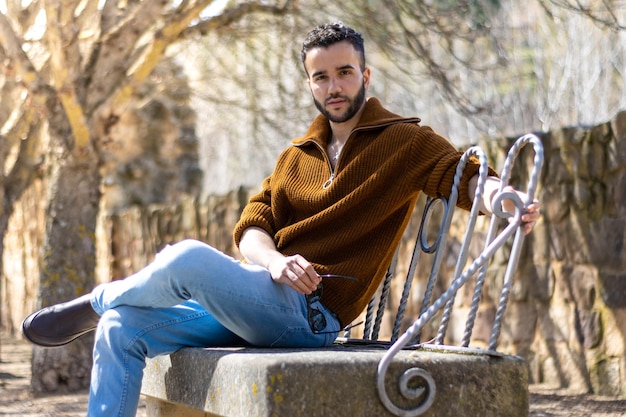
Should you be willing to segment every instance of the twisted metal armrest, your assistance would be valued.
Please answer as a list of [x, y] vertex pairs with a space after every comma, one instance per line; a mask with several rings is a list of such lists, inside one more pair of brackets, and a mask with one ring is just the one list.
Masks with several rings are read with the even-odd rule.
[[[455, 277], [447, 290], [433, 303], [429, 305], [430, 293], [426, 296], [420, 316], [388, 350], [379, 363], [377, 373], [377, 388], [381, 402], [394, 415], [411, 417], [421, 415], [431, 407], [435, 399], [436, 389], [435, 381], [426, 370], [416, 367], [408, 369], [401, 374], [398, 383], [400, 394], [407, 400], [423, 399], [415, 409], [402, 409], [392, 402], [386, 390], [385, 379], [390, 363], [399, 351], [410, 344], [439, 310], [444, 309], [436, 341], [437, 344], [442, 344], [456, 293], [475, 274], [479, 272], [462, 343], [465, 349], [468, 345], [482, 291], [488, 261], [501, 246], [514, 236], [513, 244], [506, 271], [502, 290], [490, 339], [488, 352], [495, 352], [504, 314], [507, 304], [525, 235], [521, 218], [527, 206], [533, 203], [543, 159], [543, 148], [539, 139], [535, 135], [529, 134], [518, 139], [509, 151], [503, 170], [499, 189], [492, 201], [493, 213], [484, 249], [478, 257], [461, 273], [463, 267], [466, 263], [468, 247], [475, 224], [487, 174], [486, 159], [481, 149], [473, 146], [462, 157], [456, 172], [455, 183], [448, 204], [453, 207], [456, 203], [458, 186], [464, 168], [471, 155], [477, 156], [480, 162], [479, 179], [462, 248], [457, 263]], [[531, 143], [535, 153], [532, 170], [526, 192], [527, 200], [522, 202], [518, 194], [507, 189], [513, 164], [521, 148]], [[502, 210], [502, 202], [508, 199], [514, 204], [514, 214], [507, 213]], [[508, 219], [508, 225], [497, 234], [498, 224], [503, 219]], [[411, 382], [417, 379], [421, 380], [421, 386], [416, 387]], [[446, 232], [451, 219], [446, 218]]]

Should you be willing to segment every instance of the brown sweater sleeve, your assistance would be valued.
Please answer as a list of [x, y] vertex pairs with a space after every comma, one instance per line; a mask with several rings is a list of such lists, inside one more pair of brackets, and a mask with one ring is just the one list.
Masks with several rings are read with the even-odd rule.
[[[438, 135], [429, 127], [419, 127], [414, 139], [411, 155], [409, 172], [413, 172], [415, 176], [416, 187], [431, 197], [443, 196], [449, 198], [454, 181], [456, 170], [463, 153], [459, 151], [446, 139]], [[459, 186], [457, 206], [467, 210], [471, 209], [472, 202], [469, 195], [469, 180], [478, 173], [479, 167], [478, 161], [473, 158], [466, 165]], [[488, 175], [497, 176], [496, 171], [489, 167]]]
[[256, 226], [264, 229], [271, 236], [275, 236], [275, 227], [271, 205], [271, 176], [264, 180], [261, 191], [255, 195], [251, 197], [248, 203], [244, 208], [239, 220], [234, 229], [233, 234], [234, 242], [238, 248], [244, 231], [248, 227]]

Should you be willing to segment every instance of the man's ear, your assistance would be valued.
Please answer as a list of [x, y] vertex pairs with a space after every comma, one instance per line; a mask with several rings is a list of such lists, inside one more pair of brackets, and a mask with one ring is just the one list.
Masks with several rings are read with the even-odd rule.
[[369, 87], [370, 81], [371, 71], [369, 67], [366, 67], [363, 71], [363, 81], [366, 91]]

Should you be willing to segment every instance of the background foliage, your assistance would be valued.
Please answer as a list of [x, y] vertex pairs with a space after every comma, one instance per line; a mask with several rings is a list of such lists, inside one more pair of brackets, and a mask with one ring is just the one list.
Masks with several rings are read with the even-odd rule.
[[369, 65], [374, 70], [370, 94], [380, 97], [387, 106], [398, 113], [421, 116], [423, 124], [429, 125], [462, 148], [483, 137], [508, 136], [566, 126], [592, 125], [609, 120], [618, 110], [626, 108], [626, 35], [620, 22], [626, 20], [624, 2], [590, 2], [584, 8], [579, 2], [545, 1], [481, 1], [447, 0], [426, 2], [373, 0], [344, 3], [308, 0], [298, 3], [298, 9], [286, 16], [249, 16], [223, 29], [216, 35], [186, 42], [172, 54], [189, 68], [199, 120], [197, 127], [202, 149], [201, 157], [205, 176], [205, 190], [223, 192], [241, 183], [252, 186], [270, 171], [276, 155], [295, 137], [303, 133], [315, 112], [306, 86], [299, 55], [300, 42], [308, 30], [321, 22], [341, 20], [362, 32], [365, 38]]

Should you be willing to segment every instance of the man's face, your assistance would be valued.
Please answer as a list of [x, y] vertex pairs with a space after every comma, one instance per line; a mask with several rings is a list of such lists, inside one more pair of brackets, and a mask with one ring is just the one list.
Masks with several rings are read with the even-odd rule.
[[332, 122], [341, 123], [349, 121], [358, 113], [365, 101], [365, 93], [369, 85], [370, 69], [361, 70], [359, 54], [349, 42], [343, 41], [324, 48], [316, 48], [308, 51], [304, 62], [308, 75], [308, 83], [312, 93], [315, 104], [319, 111]]

